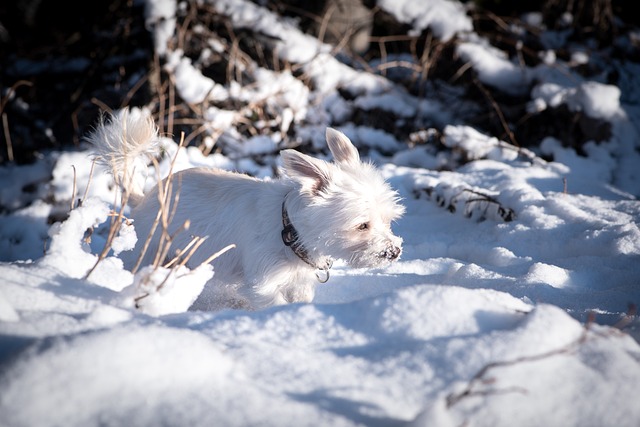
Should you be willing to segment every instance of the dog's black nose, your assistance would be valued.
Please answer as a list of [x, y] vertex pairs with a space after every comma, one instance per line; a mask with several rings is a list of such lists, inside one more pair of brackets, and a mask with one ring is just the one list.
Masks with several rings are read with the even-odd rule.
[[390, 246], [385, 250], [384, 254], [385, 258], [390, 259], [388, 260], [393, 260], [397, 259], [400, 255], [402, 251], [403, 250], [399, 247], [394, 246]]

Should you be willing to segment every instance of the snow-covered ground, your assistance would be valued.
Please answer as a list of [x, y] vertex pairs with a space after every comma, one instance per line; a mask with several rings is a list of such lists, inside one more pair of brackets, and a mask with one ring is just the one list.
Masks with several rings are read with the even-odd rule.
[[[197, 147], [179, 148], [176, 140], [163, 139], [168, 154], [159, 167], [164, 176], [174, 155], [174, 170], [203, 165], [238, 170], [269, 179], [278, 163], [277, 150], [292, 121], [322, 151], [324, 130], [354, 108], [387, 110], [401, 117], [425, 116], [432, 123], [443, 123], [442, 142], [453, 153], [463, 153], [471, 161], [443, 171], [450, 158], [377, 129], [345, 123], [338, 126], [379, 165], [408, 210], [393, 230], [405, 240], [402, 259], [384, 270], [353, 270], [338, 262], [328, 283], [319, 285], [314, 303], [275, 307], [255, 312], [237, 310], [189, 311], [189, 304], [215, 271], [215, 263], [194, 270], [158, 271], [159, 281], [170, 278], [136, 310], [133, 299], [140, 295], [140, 278], [123, 269], [117, 253], [132, 245], [132, 228], [124, 227], [108, 255], [100, 261], [116, 197], [109, 175], [98, 167], [93, 172], [89, 149], [51, 153], [33, 165], [0, 168], [0, 202], [13, 210], [0, 218], [0, 417], [0, 426], [186, 425], [265, 426], [411, 425], [421, 426], [637, 426], [640, 421], [640, 347], [634, 305], [640, 303], [640, 194], [639, 113], [627, 100], [640, 93], [638, 83], [621, 88], [559, 72], [563, 64], [550, 59], [536, 68], [519, 67], [473, 33], [462, 8], [445, 0], [429, 2], [436, 9], [423, 11], [410, 1], [380, 2], [381, 6], [419, 31], [432, 26], [437, 37], [460, 36], [459, 51], [485, 84], [510, 92], [529, 91], [531, 110], [563, 105], [612, 124], [610, 140], [585, 144], [583, 157], [549, 136], [535, 152], [515, 147], [464, 124], [453, 109], [435, 100], [417, 98], [381, 76], [351, 68], [335, 59], [329, 48], [254, 3], [237, 0], [211, 2], [236, 28], [249, 27], [276, 38], [281, 59], [298, 64], [314, 83], [313, 93], [289, 72], [256, 71], [257, 85], [227, 88], [206, 77], [180, 51], [159, 49], [175, 32], [170, 18], [155, 27], [157, 50], [167, 55], [167, 69], [175, 74], [180, 95], [194, 103], [231, 96], [267, 103], [281, 113], [280, 132], [237, 142], [235, 153], [204, 156]], [[210, 107], [204, 114], [233, 142], [235, 113]], [[161, 0], [148, 0], [149, 18], [176, 13]], [[338, 86], [359, 96], [349, 101], [336, 95]], [[49, 226], [49, 217], [65, 218]], [[156, 175], [150, 165], [150, 187]], [[254, 162], [256, 153], [268, 162]]]

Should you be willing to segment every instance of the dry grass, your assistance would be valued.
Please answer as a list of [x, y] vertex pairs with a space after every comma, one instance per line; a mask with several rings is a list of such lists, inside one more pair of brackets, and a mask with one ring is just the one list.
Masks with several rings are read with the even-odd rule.
[[[205, 242], [206, 237], [194, 236], [184, 248], [173, 248], [175, 238], [179, 233], [186, 232], [189, 228], [190, 223], [188, 219], [170, 234], [169, 229], [174, 219], [180, 197], [180, 184], [178, 179], [177, 183], [173, 172], [178, 151], [171, 160], [168, 177], [162, 180], [159, 174], [159, 165], [157, 160], [153, 159], [158, 184], [158, 196], [159, 208], [151, 229], [146, 237], [140, 253], [134, 266], [131, 270], [133, 274], [137, 273], [141, 266], [143, 258], [150, 248], [150, 244], [155, 234], [159, 232], [159, 238], [151, 266], [154, 272], [161, 268], [168, 270], [163, 281], [155, 286], [155, 291], [159, 291], [174, 274], [185, 267], [197, 250]], [[105, 245], [92, 268], [86, 273], [84, 280], [88, 279], [98, 266], [108, 255], [112, 248], [114, 240], [119, 234], [124, 224], [130, 221], [125, 215], [125, 210], [131, 194], [131, 189], [125, 185], [119, 194], [115, 192], [115, 197], [120, 196], [120, 203], [114, 200], [113, 206], [119, 205], [119, 209], [111, 212], [108, 232]], [[210, 263], [225, 252], [235, 247], [235, 245], [230, 245], [213, 254], [193, 269]], [[152, 273], [146, 273], [139, 285], [146, 288]], [[148, 296], [149, 292], [145, 291], [135, 298], [136, 305], [142, 299]], [[87, 195], [93, 170], [92, 166], [90, 178], [82, 200], [78, 201], [80, 206]], [[184, 135], [183, 133], [178, 148], [184, 147]], [[74, 177], [73, 196], [71, 200], [75, 200], [76, 185]], [[126, 183], [131, 183], [132, 179], [122, 179]], [[73, 202], [71, 208], [75, 208]], [[89, 230], [89, 235], [93, 232]]]

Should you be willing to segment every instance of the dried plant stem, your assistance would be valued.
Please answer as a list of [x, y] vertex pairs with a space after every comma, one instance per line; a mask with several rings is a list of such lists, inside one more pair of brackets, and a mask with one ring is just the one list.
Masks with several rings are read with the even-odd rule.
[[[133, 273], [137, 272], [148, 249], [153, 236], [161, 220], [163, 228], [162, 234], [160, 238], [159, 248], [154, 261], [154, 265], [158, 266], [162, 260], [158, 255], [161, 251], [160, 246], [164, 244], [163, 241], [168, 235], [168, 226], [172, 215], [168, 211], [170, 205], [169, 200], [169, 196], [172, 190], [173, 172], [179, 151], [183, 147], [185, 138], [183, 132], [176, 153], [171, 162], [169, 171], [164, 183], [160, 180], [158, 163], [154, 159], [154, 163], [158, 179], [158, 200], [160, 207], [145, 241], [144, 245], [132, 270]], [[179, 199], [179, 191], [177, 191], [173, 203], [173, 212], [175, 212]]]
[[462, 392], [449, 394], [446, 399], [448, 409], [467, 397], [478, 395], [500, 394], [514, 391], [526, 393], [526, 389], [519, 387], [515, 387], [499, 390], [492, 389], [474, 390], [474, 385], [478, 383], [483, 384], [494, 382], [484, 377], [489, 371], [497, 368], [537, 361], [550, 358], [557, 355], [566, 354], [571, 352], [586, 341], [590, 325], [586, 324], [582, 334], [575, 340], [562, 347], [538, 354], [527, 356], [522, 356], [512, 360], [493, 362], [486, 365], [475, 374]]
[[33, 86], [32, 82], [25, 80], [17, 80], [9, 89], [5, 95], [0, 101], [0, 116], [2, 117], [3, 131], [5, 139], [7, 146], [7, 157], [10, 162], [14, 162], [14, 154], [12, 142], [9, 130], [8, 118], [5, 112], [4, 112], [6, 105], [15, 93], [17, 88], [21, 86]]
[[235, 248], [236, 246], [235, 244], [231, 244], [215, 253], [210, 256], [199, 265], [203, 265], [208, 264], [210, 263], [217, 258], [228, 251]]
[[[175, 109], [175, 82], [171, 75], [169, 78], [170, 83], [168, 87], [169, 87], [169, 113], [167, 117], [167, 132], [169, 135], [173, 135], [173, 128], [174, 126], [173, 119], [174, 121], [173, 112]], [[180, 147], [184, 146], [183, 138], [180, 142]], [[184, 138], [184, 135], [181, 137]]]
[[[195, 243], [189, 252], [189, 254], [176, 266], [171, 270], [167, 276], [163, 281], [157, 288], [158, 291], [163, 287], [170, 276], [172, 272], [177, 271], [177, 269], [186, 265], [186, 264], [197, 249], [206, 239], [202, 237], [197, 237], [192, 240], [193, 243], [195, 240]], [[213, 254], [195, 268], [199, 268], [200, 266], [208, 264], [229, 250], [235, 248], [235, 244], [231, 244]]]
[[94, 172], [96, 160], [95, 158], [92, 162], [89, 175], [87, 184], [82, 198], [80, 203], [82, 204], [86, 199], [88, 195], [88, 193], [92, 180], [92, 179]]
[[[185, 266], [188, 261], [195, 252], [195, 250], [207, 239], [202, 237], [194, 237], [188, 245], [180, 252], [183, 253], [189, 248], [191, 248], [188, 253], [179, 264], [175, 265], [177, 260], [180, 259], [178, 255], [169, 263], [164, 268], [171, 268], [160, 284], [156, 287], [155, 292], [160, 291], [166, 284], [171, 276], [177, 272], [180, 267]], [[229, 250], [235, 248], [234, 243], [213, 254], [200, 264], [197, 268], [211, 262]], [[139, 308], [139, 303], [142, 299], [146, 298], [150, 295], [149, 291], [145, 293], [133, 299], [134, 300], [136, 308]]]
[[138, 80], [131, 88], [126, 94], [121, 104], [122, 107], [128, 105], [135, 94], [144, 84], [148, 79], [150, 75], [146, 74], [145, 74], [138, 79]]
[[106, 111], [110, 113], [113, 113], [112, 109], [106, 104], [100, 100], [94, 97], [92, 98], [91, 99], [91, 103], [92, 103], [98, 106], [102, 111]]
[[196, 243], [198, 247], [200, 244], [197, 242], [201, 239], [204, 240], [203, 238], [199, 237], [193, 237], [191, 241], [182, 249], [176, 251], [176, 256], [170, 261], [166, 263], [163, 267], [166, 268], [170, 268], [176, 264], [178, 263], [184, 253], [191, 249], [191, 248], [196, 245]]
[[474, 83], [481, 91], [492, 106], [498, 117], [506, 134], [507, 134], [511, 142], [514, 146], [519, 147], [519, 145], [516, 140], [515, 136], [509, 126], [499, 106], [490, 93], [475, 77], [474, 79]]
[[[146, 253], [150, 245], [152, 238], [154, 235], [160, 222], [162, 216], [165, 209], [166, 201], [164, 197], [163, 187], [159, 175], [159, 173], [156, 162], [156, 168], [158, 176], [158, 199], [160, 204], [160, 208], [159, 208], [151, 228], [147, 235], [146, 239], [136, 262], [136, 263], [132, 269], [132, 273], [136, 273], [139, 268]], [[171, 180], [171, 174], [167, 179], [167, 180]]]
[[[166, 256], [172, 242], [168, 230], [173, 218], [171, 212], [175, 212], [175, 209], [179, 201], [179, 192], [176, 192], [173, 203], [169, 202], [169, 195], [173, 193], [173, 176], [170, 175], [165, 182], [167, 186], [159, 185], [158, 188], [158, 195], [161, 231], [160, 237], [158, 243], [158, 247], [154, 258], [153, 265], [158, 266]], [[181, 227], [186, 227], [186, 223]]]
[[[118, 234], [121, 228], [124, 215], [124, 211], [129, 194], [126, 190], [122, 196], [121, 206], [116, 215], [111, 215], [111, 222], [106, 242], [104, 247], [92, 268], [88, 271], [84, 277], [86, 281], [102, 260], [106, 258], [112, 246], [113, 241]], [[116, 204], [114, 200], [114, 205]]]
[[4, 133], [7, 146], [7, 157], [10, 162], [14, 162], [14, 156], [13, 147], [10, 134], [8, 120], [6, 113], [2, 112], [2, 120]]
[[77, 183], [77, 172], [75, 166], [76, 165], [71, 165], [71, 166], [73, 170], [73, 179], [72, 192], [70, 206], [70, 210], [73, 210], [75, 206], [75, 202]]

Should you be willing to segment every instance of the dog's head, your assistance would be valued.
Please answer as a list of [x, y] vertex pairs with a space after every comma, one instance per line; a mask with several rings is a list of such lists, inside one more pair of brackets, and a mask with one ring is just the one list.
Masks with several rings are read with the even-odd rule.
[[292, 222], [298, 231], [300, 242], [310, 253], [318, 257], [327, 256], [347, 261], [352, 267], [381, 267], [397, 259], [402, 251], [402, 239], [392, 233], [391, 224], [404, 213], [404, 207], [399, 204], [399, 197], [373, 165], [361, 162], [357, 149], [344, 134], [329, 127], [326, 132], [328, 146], [334, 158], [334, 163], [329, 163], [292, 150], [283, 150], [282, 155], [285, 173], [299, 184], [298, 196], [287, 203]]

